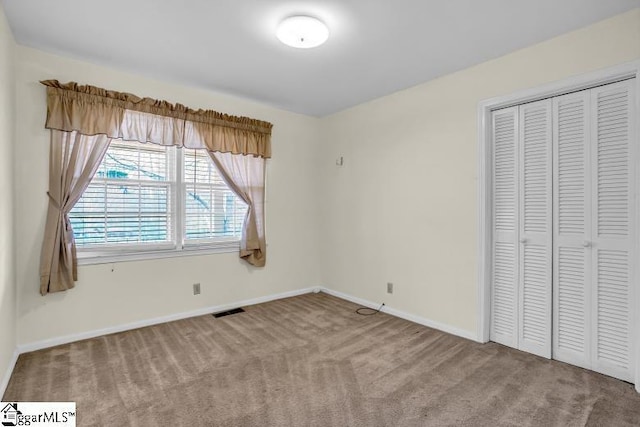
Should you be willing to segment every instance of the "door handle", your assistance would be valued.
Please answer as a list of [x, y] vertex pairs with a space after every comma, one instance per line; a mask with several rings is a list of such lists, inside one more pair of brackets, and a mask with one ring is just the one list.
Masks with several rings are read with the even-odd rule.
[[582, 245], [586, 248], [590, 248], [591, 246], [591, 242], [586, 240], [584, 240]]
[[527, 238], [520, 238], [519, 242], [523, 244], [527, 243], [528, 239], [527, 241]]

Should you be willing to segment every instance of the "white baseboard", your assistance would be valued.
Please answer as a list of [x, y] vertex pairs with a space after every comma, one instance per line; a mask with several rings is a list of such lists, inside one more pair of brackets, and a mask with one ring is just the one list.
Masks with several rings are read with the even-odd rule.
[[297, 290], [276, 294], [230, 303], [193, 310], [129, 323], [95, 330], [62, 336], [44, 340], [23, 344], [17, 345], [17, 353], [21, 354], [69, 343], [120, 332], [193, 317], [229, 310], [234, 308], [253, 305], [314, 292], [316, 292], [321, 288], [315, 287]]
[[[375, 303], [350, 295], [324, 287], [316, 287], [302, 289], [245, 300], [178, 313], [168, 315], [100, 329], [62, 336], [18, 345], [14, 353], [13, 359], [0, 385], [0, 391], [4, 392], [19, 354], [26, 353], [78, 341], [154, 325], [223, 311], [238, 307], [248, 306], [319, 291], [368, 307], [378, 309], [379, 305]], [[477, 337], [471, 332], [408, 313], [385, 305], [382, 311], [388, 314], [464, 338], [476, 341]]]
[[[385, 305], [381, 311], [391, 315], [397, 317], [425, 326], [467, 339], [479, 342], [475, 333], [425, 318], [402, 311]], [[321, 288], [321, 291], [339, 298], [347, 300], [363, 306], [378, 309], [381, 305], [373, 302], [349, 295], [341, 292], [326, 288]]]
[[20, 353], [17, 348], [15, 348], [12, 357], [5, 373], [0, 384], [0, 401], [2, 401], [5, 392], [14, 369], [18, 358]]

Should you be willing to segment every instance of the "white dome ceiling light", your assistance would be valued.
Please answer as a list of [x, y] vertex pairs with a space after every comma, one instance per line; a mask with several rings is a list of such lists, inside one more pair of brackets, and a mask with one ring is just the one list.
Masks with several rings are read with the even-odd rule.
[[276, 35], [281, 42], [289, 46], [297, 48], [311, 48], [319, 46], [327, 40], [329, 35], [329, 31], [327, 27], [323, 22], [316, 18], [308, 16], [292, 16], [282, 21], [278, 27]]

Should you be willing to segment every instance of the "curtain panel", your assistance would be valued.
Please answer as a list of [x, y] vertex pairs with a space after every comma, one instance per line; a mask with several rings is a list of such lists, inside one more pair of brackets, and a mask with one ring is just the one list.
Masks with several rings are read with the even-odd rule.
[[112, 140], [104, 135], [87, 136], [76, 132], [66, 132], [54, 130], [51, 132], [50, 151], [49, 184], [48, 198], [49, 202], [41, 255], [40, 278], [40, 294], [67, 290], [74, 287], [74, 283], [77, 279], [77, 261], [75, 244], [72, 227], [68, 215], [75, 204], [80, 198], [95, 174]]
[[209, 110], [195, 110], [182, 105], [149, 98], [141, 98], [129, 93], [118, 92], [72, 82], [63, 84], [55, 80], [40, 81], [47, 88], [47, 117], [45, 127], [51, 131], [50, 149], [49, 206], [42, 250], [40, 272], [42, 294], [70, 289], [77, 278], [76, 267], [77, 261], [73, 230], [67, 216], [90, 182], [112, 139], [207, 150], [228, 185], [249, 207], [245, 220], [240, 245], [240, 257], [256, 267], [265, 266], [266, 250], [264, 222], [265, 160], [271, 157], [271, 123], [244, 117], [233, 116]]
[[260, 159], [249, 156], [239, 156], [228, 153], [209, 152], [210, 156], [226, 183], [249, 207], [243, 226], [240, 248], [240, 257], [255, 266], [264, 266], [266, 261], [266, 245], [264, 229], [264, 198], [265, 164]]

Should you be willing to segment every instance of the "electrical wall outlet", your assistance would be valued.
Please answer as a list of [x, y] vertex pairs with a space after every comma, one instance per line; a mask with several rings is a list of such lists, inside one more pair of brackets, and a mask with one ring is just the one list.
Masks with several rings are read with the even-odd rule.
[[201, 287], [200, 283], [194, 283], [193, 286], [193, 295], [199, 295], [201, 292]]
[[388, 294], [392, 294], [393, 292], [393, 288], [394, 284], [392, 282], [388, 282], [387, 285], [387, 292]]

